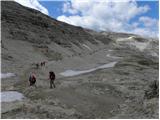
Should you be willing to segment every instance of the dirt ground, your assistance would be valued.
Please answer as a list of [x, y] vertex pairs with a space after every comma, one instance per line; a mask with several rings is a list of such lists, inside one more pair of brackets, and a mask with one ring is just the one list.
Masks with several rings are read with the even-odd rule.
[[[93, 72], [71, 77], [66, 77], [59, 75], [60, 71], [62, 72], [66, 69], [78, 69], [78, 65], [81, 70], [92, 68], [101, 64], [81, 64], [85, 62], [79, 62], [79, 64], [76, 63], [77, 58], [72, 58], [56, 62], [52, 61], [48, 61], [45, 67], [43, 67], [36, 69], [31, 65], [29, 65], [15, 77], [10, 78], [2, 80], [2, 90], [14, 90], [24, 94], [25, 98], [21, 101], [19, 101], [8, 103], [2, 103], [2, 118], [158, 118], [158, 112], [157, 99], [159, 98], [155, 98], [148, 100], [144, 99], [145, 90], [148, 85], [148, 76], [152, 75], [150, 79], [156, 79], [158, 74], [156, 69], [150, 70], [152, 68], [140, 65], [136, 65], [136, 62], [131, 62], [127, 64], [127, 59], [115, 59], [119, 62], [113, 68], [109, 68], [97, 70]], [[56, 74], [56, 88], [50, 90], [49, 86], [48, 73], [51, 70], [55, 70]], [[28, 77], [31, 71], [35, 72], [37, 76], [37, 88], [28, 86]], [[111, 61], [115, 61], [114, 57], [113, 59], [104, 59], [100, 58], [103, 64]], [[104, 54], [104, 52], [100, 51], [96, 54]], [[145, 108], [149, 106], [153, 106], [151, 108], [147, 109]], [[90, 60], [86, 56], [85, 61]], [[63, 70], [62, 68], [57, 66], [63, 66]], [[124, 63], [126, 64], [124, 67]], [[70, 68], [67, 67], [70, 66]]]

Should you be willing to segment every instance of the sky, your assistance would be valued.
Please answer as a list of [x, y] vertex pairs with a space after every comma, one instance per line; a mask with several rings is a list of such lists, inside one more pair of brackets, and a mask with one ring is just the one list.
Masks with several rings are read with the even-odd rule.
[[39, 0], [41, 1], [35, 0], [14, 0], [17, 2], [25, 6], [38, 10], [43, 13], [50, 16], [51, 17], [60, 21], [62, 21], [72, 25], [79, 26], [97, 31], [106, 31], [123, 32], [137, 34], [145, 36], [154, 37], [158, 37], [159, 31], [159, 5], [158, 1], [154, 0], [138, 0], [140, 1], [132, 0]]

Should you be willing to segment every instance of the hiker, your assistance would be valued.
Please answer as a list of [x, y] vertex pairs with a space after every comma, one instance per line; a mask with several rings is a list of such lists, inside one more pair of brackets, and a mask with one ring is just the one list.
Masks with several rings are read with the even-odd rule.
[[[49, 74], [50, 84], [50, 88], [51, 88], [55, 87], [54, 88], [56, 87], [54, 83], [55, 77], [55, 73], [52, 71], [50, 71]], [[52, 87], [52, 85], [53, 85], [53, 86]]]
[[38, 69], [39, 68], [39, 64], [37, 62], [36, 64], [36, 68]]
[[40, 67], [45, 66], [45, 61], [40, 63], [41, 65], [42, 66]]
[[41, 67], [43, 66], [43, 62], [40, 63]]
[[46, 62], [45, 60], [43, 63], [44, 67], [46, 63]]
[[36, 86], [35, 82], [36, 84], [36, 77], [34, 73], [32, 73], [29, 78], [30, 87], [31, 86], [35, 85]]

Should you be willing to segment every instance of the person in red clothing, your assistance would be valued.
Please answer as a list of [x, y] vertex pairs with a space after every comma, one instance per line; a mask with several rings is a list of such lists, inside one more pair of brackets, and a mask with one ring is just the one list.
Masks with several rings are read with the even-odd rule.
[[56, 87], [54, 82], [55, 80], [55, 73], [52, 71], [50, 71], [49, 74], [50, 84], [50, 88], [54, 88], [53, 87], [55, 88]]
[[29, 79], [30, 86], [34, 86], [32, 85], [36, 86], [36, 75], [33, 73], [32, 73], [29, 78]]

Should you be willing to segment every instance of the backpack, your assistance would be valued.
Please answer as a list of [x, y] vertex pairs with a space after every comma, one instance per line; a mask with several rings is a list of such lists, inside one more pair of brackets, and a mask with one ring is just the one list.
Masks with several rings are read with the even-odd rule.
[[31, 75], [29, 79], [30, 82], [35, 82], [36, 80], [35, 76], [33, 75]]
[[49, 71], [50, 77], [50, 79], [53, 80], [55, 79], [55, 73], [51, 71], [50, 73]]

